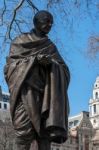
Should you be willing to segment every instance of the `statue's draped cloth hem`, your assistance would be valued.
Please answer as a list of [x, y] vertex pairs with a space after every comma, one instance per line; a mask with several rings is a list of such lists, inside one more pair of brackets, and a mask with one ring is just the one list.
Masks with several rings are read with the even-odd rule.
[[[68, 68], [59, 54], [55, 45], [46, 37], [39, 40], [35, 40], [32, 35], [33, 33], [32, 34], [28, 33], [26, 33], [13, 40], [11, 45], [9, 57], [7, 59], [7, 63], [4, 70], [5, 74], [5, 77], [9, 87], [10, 95], [10, 109], [13, 123], [14, 115], [18, 98], [22, 92], [21, 92], [25, 82], [29, 75], [30, 77], [32, 72], [35, 67], [37, 68], [41, 67], [44, 73], [44, 86], [43, 90], [41, 87], [40, 78], [39, 74], [34, 80], [34, 87], [35, 89], [37, 85], [38, 91], [39, 89], [42, 94], [43, 92], [43, 98], [42, 103], [41, 110], [40, 114], [37, 108], [35, 101], [34, 103], [34, 98], [30, 101], [30, 105], [28, 100], [27, 100], [29, 105], [27, 105], [25, 101], [24, 105], [30, 114], [30, 119], [35, 129], [39, 136], [41, 133], [41, 128], [42, 128], [49, 133], [49, 135], [53, 137], [54, 136], [60, 134], [64, 137], [64, 142], [67, 137], [68, 129], [68, 118], [69, 106], [67, 92], [70, 76]], [[44, 65], [40, 64], [40, 60], [45, 57], [50, 57], [51, 61], [50, 65], [49, 63]], [[30, 89], [31, 96], [33, 93], [33, 89], [32, 91]], [[37, 79], [39, 82], [35, 83]], [[61, 133], [57, 131], [60, 129]], [[32, 109], [32, 114], [31, 112]], [[53, 131], [56, 130], [55, 132]]]

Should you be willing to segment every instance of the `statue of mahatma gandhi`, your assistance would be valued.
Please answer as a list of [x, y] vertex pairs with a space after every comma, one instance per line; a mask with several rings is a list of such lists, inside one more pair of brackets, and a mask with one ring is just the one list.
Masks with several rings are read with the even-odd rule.
[[[30, 33], [26, 33], [22, 34], [18, 37], [17, 37], [12, 41], [9, 55], [7, 58], [7, 62], [4, 68], [4, 72], [6, 81], [8, 85], [10, 94], [10, 108], [12, 121], [15, 132], [16, 138], [17, 150], [29, 150], [32, 143], [35, 139], [38, 145], [38, 150], [50, 150], [51, 142], [62, 143], [66, 141], [68, 132], [68, 117], [69, 107], [67, 91], [70, 79], [70, 75], [69, 70], [67, 66], [62, 58], [53, 42], [49, 39], [47, 35], [52, 27], [53, 21], [53, 16], [49, 12], [45, 11], [38, 11], [33, 20], [34, 24], [34, 29]], [[37, 150], [37, 148], [33, 149]]]

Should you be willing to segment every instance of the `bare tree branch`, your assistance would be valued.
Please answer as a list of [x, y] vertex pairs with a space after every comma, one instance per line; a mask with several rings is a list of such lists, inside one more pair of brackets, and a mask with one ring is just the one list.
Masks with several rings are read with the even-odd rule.
[[53, 4], [57, 4], [63, 0], [48, 0], [47, 7], [48, 8], [50, 8]]
[[30, 6], [31, 6], [33, 10], [39, 11], [39, 9], [35, 6], [31, 0], [26, 0]]
[[99, 53], [99, 36], [91, 36], [88, 41], [88, 54], [92, 57], [90, 58], [95, 58], [96, 54]]
[[[29, 15], [29, 12], [34, 11], [34, 15], [35, 13], [35, 11], [39, 11], [39, 10], [35, 4], [36, 1], [30, 0], [13, 0], [12, 2], [5, 0], [3, 0], [3, 7], [4, 8], [0, 9], [1, 19], [1, 26], [4, 27], [4, 34], [1, 30], [0, 36], [3, 40], [4, 41], [2, 45], [6, 44], [9, 40], [10, 43], [11, 38], [19, 34], [19, 33], [26, 32], [26, 30], [30, 29], [32, 24], [31, 19], [32, 16]], [[74, 26], [75, 22], [74, 20], [76, 15], [78, 23], [88, 14], [88, 17], [93, 17], [90, 19], [94, 19], [93, 22], [96, 19], [91, 7], [88, 7], [92, 5], [94, 6], [96, 5], [97, 10], [99, 6], [99, 5], [98, 1], [96, 4], [94, 1], [90, 0], [84, 0], [84, 4], [81, 0], [75, 0], [70, 2], [69, 0], [65, 1], [66, 0], [45, 0], [47, 1], [41, 4], [44, 5], [46, 4], [46, 6], [49, 10], [53, 12], [54, 15], [57, 15], [57, 9], [60, 13], [59, 14], [60, 22], [62, 21], [64, 29], [66, 32], [70, 32], [70, 35], [73, 35], [74, 31]], [[91, 51], [93, 46], [94, 53], [98, 48], [94, 47], [95, 45], [95, 41], [93, 45], [92, 43], [92, 37], [89, 42], [90, 48]], [[20, 9], [23, 12], [25, 9], [28, 13], [26, 15], [19, 13]], [[83, 11], [83, 6], [84, 8], [86, 11]], [[11, 19], [8, 17], [11, 16]], [[12, 31], [14, 31], [13, 33], [12, 35]], [[14, 5], [15, 7], [12, 6]], [[74, 14], [75, 12], [75, 16]], [[55, 25], [57, 25], [56, 23]], [[5, 33], [5, 37], [4, 35]], [[87, 11], [87, 14], [86, 13]]]
[[15, 18], [15, 22], [18, 28], [20, 33], [22, 33], [19, 23]]
[[1, 26], [3, 25], [3, 21], [4, 15], [6, 11], [6, 4], [5, 0], [2, 2], [4, 2], [3, 6], [4, 4], [3, 10], [1, 16], [0, 20], [1, 18], [0, 22], [1, 21], [0, 27]]
[[[7, 35], [7, 39], [8, 37], [11, 41], [12, 40], [11, 37], [11, 30], [14, 22], [15, 22], [20, 32], [22, 33], [21, 29], [17, 21], [16, 20], [17, 11], [19, 10], [25, 1], [25, 0], [20, 0], [18, 4], [14, 10], [13, 12], [13, 16], [11, 21], [8, 27]], [[26, 0], [28, 3], [32, 8], [34, 10], [39, 11], [37, 7], [35, 6], [31, 0]]]
[[17, 11], [18, 11], [24, 2], [26, 0], [20, 0], [20, 1], [14, 10], [12, 19], [8, 28], [8, 33], [7, 31], [8, 35], [7, 33], [9, 39], [11, 39], [11, 31], [13, 23], [15, 20]]

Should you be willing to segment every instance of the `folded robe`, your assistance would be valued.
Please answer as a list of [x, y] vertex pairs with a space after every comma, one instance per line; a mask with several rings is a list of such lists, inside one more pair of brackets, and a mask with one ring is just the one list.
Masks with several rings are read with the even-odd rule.
[[[43, 94], [42, 103], [42, 107], [41, 105], [40, 111], [38, 110], [35, 102], [33, 102], [34, 98], [29, 102], [28, 98], [27, 100], [29, 104], [30, 102], [29, 106], [25, 104], [27, 109], [29, 113], [29, 116], [38, 135], [42, 134], [41, 130], [43, 129], [49, 138], [50, 138], [54, 141], [59, 142], [57, 143], [63, 142], [66, 140], [68, 132], [68, 121], [69, 105], [67, 91], [70, 79], [70, 75], [69, 70], [67, 66], [64, 62], [59, 53], [56, 47], [51, 40], [46, 37], [40, 39], [36, 39], [34, 33], [25, 33], [13, 40], [11, 45], [9, 57], [7, 58], [7, 62], [4, 69], [5, 78], [7, 82], [9, 88], [10, 96], [10, 109], [13, 123], [14, 113], [16, 109], [16, 105], [20, 94], [21, 94], [22, 89], [25, 84], [23, 83], [29, 82], [30, 86], [31, 86], [38, 91]], [[50, 59], [50, 63], [44, 62], [43, 61], [44, 57]], [[40, 75], [43, 74], [43, 76]], [[33, 89], [32, 92], [33, 94]]]

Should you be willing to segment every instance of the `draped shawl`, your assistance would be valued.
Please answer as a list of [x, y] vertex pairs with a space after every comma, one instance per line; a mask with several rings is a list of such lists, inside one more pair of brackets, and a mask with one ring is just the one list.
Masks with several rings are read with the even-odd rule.
[[[40, 66], [40, 60], [46, 57], [50, 58], [51, 62], [50, 65], [49, 65], [45, 63], [44, 66], [41, 64], [42, 68], [45, 69], [46, 73], [45, 76], [45, 80], [43, 92], [43, 100], [41, 108], [41, 114], [39, 114], [39, 113], [36, 109], [35, 103], [31, 106], [31, 110], [27, 105], [26, 107], [32, 111], [31, 117], [30, 118], [34, 126], [34, 127], [38, 134], [40, 134], [40, 126], [43, 119], [42, 120], [43, 117], [45, 121], [44, 125], [45, 131], [49, 131], [48, 132], [51, 138], [58, 135], [60, 138], [60, 133], [64, 138], [63, 139], [64, 142], [66, 140], [68, 131], [68, 119], [69, 105], [67, 91], [69, 83], [70, 77], [70, 75], [69, 70], [67, 66], [60, 55], [56, 47], [51, 40], [47, 37], [42, 38], [38, 39], [35, 37], [34, 33], [25, 33], [14, 39], [12, 42], [9, 55], [7, 59], [7, 62], [4, 69], [5, 78], [7, 82], [9, 88], [10, 96], [10, 109], [12, 118], [12, 122], [13, 121], [15, 109], [16, 109], [16, 104], [22, 88], [27, 77], [27, 76], [31, 76], [30, 72], [31, 68], [33, 73], [34, 66], [38, 63]], [[38, 76], [36, 80], [40, 81], [40, 76]], [[61, 140], [62, 139], [58, 138], [58, 142], [61, 142]], [[37, 83], [39, 88], [40, 83]], [[60, 132], [57, 132], [59, 128]]]

